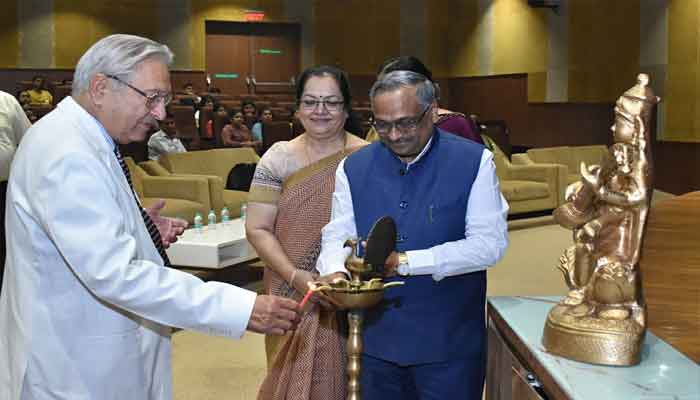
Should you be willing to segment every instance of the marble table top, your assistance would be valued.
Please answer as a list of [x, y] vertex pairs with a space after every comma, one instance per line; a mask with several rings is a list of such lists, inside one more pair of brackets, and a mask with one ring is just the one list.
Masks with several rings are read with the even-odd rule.
[[539, 362], [544, 366], [564, 392], [573, 399], [589, 399], [700, 400], [700, 366], [693, 361], [647, 330], [642, 351], [640, 364], [629, 367], [622, 367], [595, 365], [570, 360], [547, 353], [542, 344], [543, 330], [547, 314], [560, 297], [489, 297], [488, 302], [501, 316]]

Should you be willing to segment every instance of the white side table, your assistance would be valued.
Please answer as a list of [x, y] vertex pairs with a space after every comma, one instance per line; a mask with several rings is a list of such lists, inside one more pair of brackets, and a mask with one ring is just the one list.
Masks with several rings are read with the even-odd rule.
[[206, 226], [199, 232], [194, 228], [187, 229], [179, 238], [177, 242], [173, 244], [166, 250], [172, 265], [176, 266], [215, 269], [220, 269], [255, 259], [257, 255], [254, 249], [246, 240], [244, 222], [239, 218], [232, 220], [226, 224], [220, 223], [213, 228]]

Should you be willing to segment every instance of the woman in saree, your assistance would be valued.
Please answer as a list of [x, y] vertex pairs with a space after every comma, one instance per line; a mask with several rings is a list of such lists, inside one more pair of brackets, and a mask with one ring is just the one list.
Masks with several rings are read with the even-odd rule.
[[[264, 154], [257, 166], [249, 194], [246, 225], [247, 238], [265, 263], [264, 280], [266, 292], [300, 300], [308, 290], [308, 283], [318, 280], [330, 281], [337, 276], [319, 277], [315, 267], [321, 244], [321, 230], [329, 221], [336, 168], [341, 160], [353, 151], [365, 145], [365, 141], [347, 131], [353, 125], [349, 85], [345, 72], [333, 67], [321, 66], [305, 70], [299, 77], [296, 94], [297, 110], [296, 115], [306, 129], [304, 133], [290, 141], [277, 142]], [[318, 293], [307, 304], [296, 330], [284, 336], [266, 336], [266, 349], [268, 360], [268, 373], [261, 386], [258, 398], [266, 400], [344, 400], [346, 395], [345, 358], [345, 338], [339, 327], [334, 307]]]

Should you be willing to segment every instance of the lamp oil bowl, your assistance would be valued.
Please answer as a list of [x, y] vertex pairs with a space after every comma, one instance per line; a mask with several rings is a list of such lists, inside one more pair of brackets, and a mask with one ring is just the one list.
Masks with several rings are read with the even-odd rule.
[[315, 289], [331, 299], [336, 306], [342, 310], [360, 310], [374, 306], [382, 300], [385, 289], [395, 286], [403, 285], [403, 282], [396, 282], [384, 283], [380, 278], [374, 278], [367, 281], [361, 281], [359, 285], [353, 285], [351, 281], [341, 279], [329, 284], [318, 284]]

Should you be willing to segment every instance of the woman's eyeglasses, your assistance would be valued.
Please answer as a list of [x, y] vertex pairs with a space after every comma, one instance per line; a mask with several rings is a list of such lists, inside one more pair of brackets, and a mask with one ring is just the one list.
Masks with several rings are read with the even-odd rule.
[[341, 110], [344, 106], [344, 101], [332, 100], [322, 100], [308, 99], [304, 99], [300, 101], [300, 107], [307, 111], [312, 111], [316, 109], [321, 104], [328, 112], [333, 112]]

